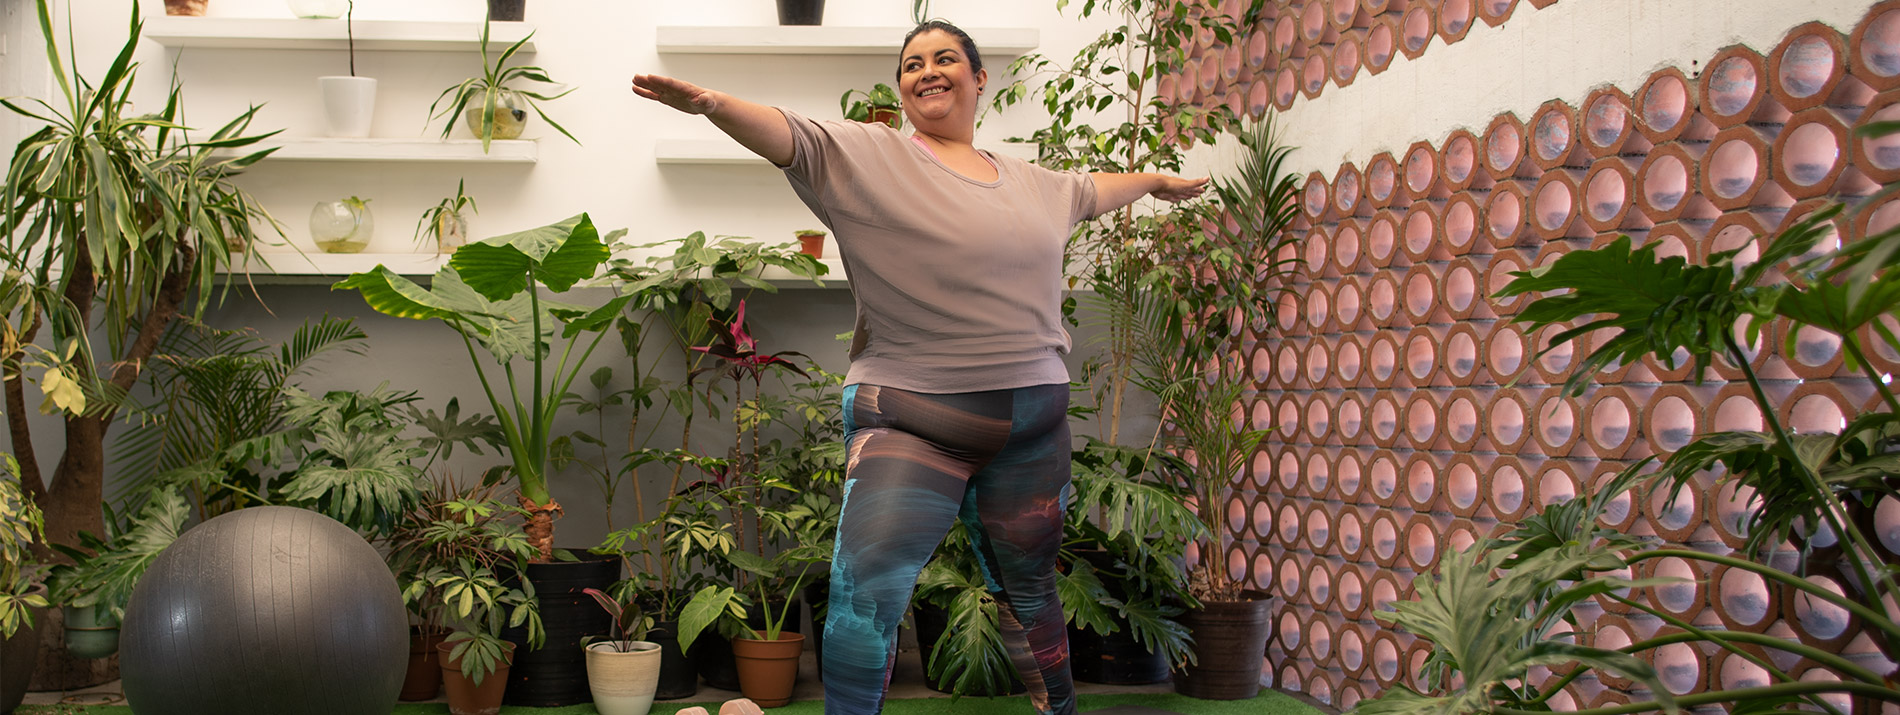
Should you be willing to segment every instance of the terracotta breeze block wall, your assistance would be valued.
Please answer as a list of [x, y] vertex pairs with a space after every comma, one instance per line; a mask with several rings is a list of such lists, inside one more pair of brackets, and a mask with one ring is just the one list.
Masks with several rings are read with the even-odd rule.
[[[1552, 331], [1530, 333], [1510, 320], [1526, 302], [1489, 299], [1515, 272], [1626, 234], [1695, 260], [1736, 247], [1751, 261], [1752, 241], [1834, 201], [1853, 201], [1900, 177], [1900, 139], [1858, 140], [1853, 128], [1900, 117], [1900, 0], [1874, 4], [1854, 28], [1800, 25], [1773, 48], [1728, 47], [1694, 67], [1657, 70], [1633, 96], [1608, 86], [1581, 98], [1554, 98], [1527, 116], [1499, 115], [1488, 124], [1307, 176], [1299, 226], [1305, 265], [1245, 356], [1258, 390], [1235, 412], [1274, 432], [1235, 484], [1225, 557], [1238, 574], [1279, 597], [1266, 679], [1344, 708], [1415, 676], [1430, 646], [1376, 623], [1372, 612], [1405, 597], [1443, 554], [1508, 528], [1527, 511], [1574, 497], [1641, 457], [1670, 453], [1702, 431], [1764, 428], [1736, 368], [1717, 365], [1698, 384], [1685, 368], [1648, 360], [1604, 372], [1583, 398], [1564, 397], [1558, 389], [1578, 355], [1567, 347], [1535, 358]], [[1487, 0], [1281, 0], [1266, 25], [1271, 45], [1262, 65], [1228, 79], [1199, 72], [1195, 101], [1228, 101], [1236, 84], [1252, 96], [1270, 75], [1277, 107], [1289, 105], [1288, 81], [1308, 96], [1380, 67], [1426, 30], [1453, 42], [1472, 21], [1499, 22], [1524, 3]], [[1849, 614], [1794, 598], [1751, 577], [1663, 559], [1645, 574], [1693, 579], [1644, 594], [1661, 609], [1703, 626], [1765, 632], [1874, 662], [1880, 658]], [[1799, 431], [1839, 430], [1845, 418], [1876, 407], [1870, 385], [1843, 369], [1840, 345], [1822, 332], [1777, 327], [1756, 346], [1754, 361], [1782, 419]], [[1710, 477], [1703, 488], [1667, 508], [1661, 500], [1617, 505], [1613, 526], [1716, 554], [1740, 547], [1741, 500]], [[1664, 681], [1678, 694], [1764, 682], [1763, 672], [1741, 659], [1682, 645], [1656, 655]], [[1614, 648], [1656, 634], [1660, 620], [1613, 604], [1581, 607], [1586, 642]], [[1561, 710], [1629, 700], [1628, 683], [1582, 679], [1555, 699]], [[1900, 200], [1839, 221], [1829, 248], [1900, 223]], [[1900, 502], [1882, 502], [1874, 529], [1885, 548], [1900, 553]], [[1871, 358], [1884, 373], [1900, 370], [1900, 358], [1870, 334]], [[1802, 678], [1833, 677], [1805, 663], [1786, 662]], [[1837, 575], [1817, 571], [1811, 580], [1837, 588]]]

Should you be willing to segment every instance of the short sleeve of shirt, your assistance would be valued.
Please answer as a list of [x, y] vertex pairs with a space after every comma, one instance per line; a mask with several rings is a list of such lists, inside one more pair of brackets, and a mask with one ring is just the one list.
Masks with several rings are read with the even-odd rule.
[[1059, 176], [1073, 184], [1071, 189], [1070, 224], [1073, 225], [1094, 218], [1096, 214], [1097, 194], [1095, 182], [1089, 173], [1080, 171], [1059, 173]]

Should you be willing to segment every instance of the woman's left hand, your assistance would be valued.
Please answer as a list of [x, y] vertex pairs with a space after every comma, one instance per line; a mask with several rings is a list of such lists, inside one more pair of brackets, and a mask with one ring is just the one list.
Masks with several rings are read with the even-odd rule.
[[1170, 176], [1162, 176], [1160, 186], [1149, 193], [1156, 198], [1171, 202], [1178, 202], [1194, 198], [1202, 194], [1209, 179], [1205, 177], [1194, 179], [1186, 179]]

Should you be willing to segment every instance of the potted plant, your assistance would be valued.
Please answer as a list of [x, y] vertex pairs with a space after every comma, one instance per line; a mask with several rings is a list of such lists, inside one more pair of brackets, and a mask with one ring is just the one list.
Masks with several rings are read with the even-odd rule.
[[[896, 91], [884, 83], [876, 83], [871, 90], [848, 89], [840, 98], [840, 108], [845, 118], [852, 121], [868, 123], [883, 123], [895, 128], [901, 128], [902, 122], [901, 103]], [[853, 101], [854, 95], [860, 98]]]
[[[181, 89], [174, 85], [152, 114], [136, 116], [129, 111], [142, 21], [133, 6], [124, 45], [102, 75], [89, 79], [70, 76], [68, 60], [48, 63], [61, 93], [34, 107], [12, 98], [0, 104], [19, 115], [50, 119], [14, 148], [0, 197], [9, 210], [0, 213], [0, 268], [18, 284], [22, 300], [8, 300], [5, 323], [19, 327], [2, 355], [8, 404], [27, 405], [27, 385], [36, 382], [59, 398], [46, 406], [61, 413], [60, 452], [42, 460], [35, 449], [26, 409], [5, 410], [25, 491], [43, 511], [48, 542], [77, 544], [79, 532], [104, 533], [105, 436], [120, 411], [112, 404], [84, 406], [86, 395], [124, 394], [133, 389], [163, 337], [178, 317], [192, 317], [216, 302], [215, 278], [233, 266], [227, 246], [254, 244], [260, 231], [279, 226], [253, 197], [232, 183], [232, 178], [273, 151], [247, 148], [268, 136], [247, 133], [256, 110], [248, 110], [210, 135], [217, 141], [194, 141], [182, 129]], [[112, 679], [110, 665], [68, 661], [39, 676], [38, 686], [54, 689], [81, 687]], [[61, 57], [47, 3], [36, 2], [48, 57]], [[25, 370], [31, 344], [55, 346], [46, 355], [47, 370]], [[88, 335], [106, 335], [108, 350], [93, 351]], [[147, 296], [141, 300], [105, 299], [130, 295]]]
[[1004, 645], [998, 609], [977, 560], [966, 527], [960, 522], [953, 525], [931, 561], [920, 572], [911, 606], [918, 644], [926, 675], [926, 684], [934, 690], [960, 695], [995, 696], [1026, 692], [1026, 688]]
[[[545, 599], [540, 613], [564, 639], [533, 655], [534, 672], [571, 673], [571, 678], [537, 677], [510, 686], [510, 700], [531, 698], [538, 703], [586, 701], [579, 637], [604, 634], [609, 626], [581, 589], [605, 589], [618, 580], [618, 561], [610, 558], [556, 558], [553, 520], [562, 510], [548, 489], [554, 419], [586, 361], [631, 296], [620, 296], [592, 309], [543, 299], [543, 292], [561, 294], [592, 275], [608, 258], [608, 249], [586, 213], [552, 225], [467, 244], [457, 249], [426, 289], [380, 265], [339, 282], [335, 288], [359, 291], [370, 308], [389, 315], [420, 320], [439, 320], [464, 338], [470, 361], [501, 427], [511, 465], [489, 475], [490, 480], [512, 475], [527, 522], [525, 529], [533, 554], [525, 574]], [[492, 379], [477, 344], [498, 364], [501, 379]]]
[[517, 22], [523, 20], [525, 13], [525, 0], [487, 0], [488, 18], [493, 21], [502, 21]]
[[205, 13], [208, 0], [165, 0], [165, 6], [166, 14], [170, 16], [201, 16]]
[[825, 0], [777, 0], [777, 8], [780, 25], [803, 25], [808, 26], [821, 24], [824, 11]]
[[35, 612], [48, 607], [47, 590], [41, 581], [44, 569], [36, 561], [30, 547], [44, 541], [42, 517], [39, 510], [21, 489], [18, 466], [11, 456], [0, 452], [0, 463], [7, 472], [0, 476], [0, 713], [10, 713], [23, 699], [37, 660], [39, 644]]
[[1059, 580], [1069, 632], [1072, 671], [1079, 681], [1122, 685], [1163, 682], [1171, 670], [1192, 658], [1192, 643], [1178, 619], [1189, 599], [1184, 558], [1187, 544], [1201, 537], [1205, 527], [1186, 505], [1187, 494], [1175, 485], [1191, 467], [1184, 459], [1164, 451], [1117, 446], [1089, 437], [1073, 452], [1074, 480], [1062, 551], [1063, 568]]
[[325, 253], [344, 254], [360, 253], [372, 240], [375, 225], [373, 215], [367, 205], [370, 200], [352, 196], [347, 198], [316, 203], [312, 211], [309, 223], [311, 238], [316, 247]]
[[449, 635], [448, 600], [436, 583], [466, 561], [508, 573], [512, 563], [530, 556], [524, 532], [508, 518], [518, 514], [494, 499], [495, 484], [458, 488], [446, 473], [437, 478], [417, 506], [402, 515], [382, 541], [388, 552], [387, 559], [414, 622], [408, 670], [400, 700], [427, 700], [436, 697], [442, 678], [437, 647]]
[[597, 589], [585, 590], [613, 619], [616, 638], [586, 643], [587, 674], [594, 705], [601, 715], [647, 715], [654, 699], [660, 675], [661, 646], [644, 640], [654, 621], [635, 604], [625, 604]]
[[446, 140], [453, 129], [455, 117], [463, 117], [472, 134], [480, 139], [485, 154], [493, 140], [517, 139], [525, 127], [527, 110], [531, 109], [546, 122], [571, 140], [580, 143], [565, 128], [547, 116], [536, 102], [554, 100], [573, 92], [573, 87], [552, 95], [510, 88], [506, 84], [516, 79], [555, 85], [543, 69], [536, 66], [505, 66], [532, 36], [532, 32], [504, 50], [490, 64], [488, 47], [491, 24], [485, 20], [479, 44], [483, 65], [483, 76], [468, 79], [443, 91], [430, 106], [430, 119], [446, 118], [441, 135]]
[[445, 198], [436, 205], [425, 210], [417, 225], [416, 236], [417, 243], [421, 244], [432, 239], [437, 253], [448, 253], [467, 242], [467, 221], [462, 209], [478, 212], [475, 200], [465, 194], [465, 180], [459, 180], [457, 193], [452, 197]]
[[57, 544], [50, 545], [73, 563], [54, 566], [48, 582], [55, 601], [63, 605], [66, 649], [74, 658], [103, 659], [118, 651], [119, 624], [134, 588], [154, 560], [185, 530], [189, 516], [186, 501], [176, 488], [160, 488], [151, 493], [134, 517], [123, 522], [108, 512], [108, 532], [105, 538], [83, 531], [79, 547]]
[[756, 603], [765, 626], [746, 635], [734, 637], [732, 643], [742, 694], [762, 707], [780, 707], [789, 703], [797, 678], [799, 658], [804, 646], [804, 635], [784, 630], [788, 615], [797, 611], [797, 601], [793, 598], [805, 583], [823, 571], [811, 567], [828, 559], [830, 551], [814, 545], [789, 547], [767, 560], [749, 552], [736, 550], [728, 554], [729, 559], [755, 577], [755, 587], [759, 597]]
[[374, 78], [361, 77], [356, 74], [353, 34], [353, 17], [354, 1], [350, 0], [345, 12], [349, 63], [349, 76], [322, 76], [318, 78], [329, 136], [343, 138], [361, 138], [369, 136], [373, 123], [377, 82]]
[[816, 259], [822, 259], [824, 243], [827, 235], [827, 231], [812, 229], [795, 230], [795, 235], [800, 244], [800, 253]]
[[[472, 558], [463, 558], [453, 566], [424, 574], [437, 593], [451, 631], [444, 641], [436, 645], [452, 715], [482, 715], [499, 711], [518, 645], [500, 637], [505, 626], [526, 627], [530, 647], [539, 647], [544, 637], [531, 582], [515, 573], [514, 587], [502, 582], [506, 575]], [[492, 502], [486, 505], [469, 505], [470, 509], [483, 508], [490, 510], [514, 508]]]

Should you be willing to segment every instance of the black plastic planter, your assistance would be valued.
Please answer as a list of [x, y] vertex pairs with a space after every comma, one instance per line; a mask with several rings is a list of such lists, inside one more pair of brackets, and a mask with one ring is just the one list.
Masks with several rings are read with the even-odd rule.
[[660, 645], [662, 654], [659, 679], [655, 695], [656, 700], [671, 700], [691, 697], [697, 694], [699, 682], [697, 669], [685, 651], [679, 647], [677, 634], [678, 625], [676, 621], [658, 621], [649, 629], [646, 640]]
[[579, 561], [528, 564], [527, 577], [534, 584], [545, 634], [545, 646], [535, 651], [525, 647], [525, 629], [504, 630], [503, 638], [519, 645], [508, 678], [505, 704], [539, 707], [558, 707], [591, 702], [581, 641], [589, 637], [607, 637], [612, 629], [612, 617], [582, 589], [591, 588], [605, 590], [619, 580], [620, 562], [618, 556], [603, 556], [574, 551]]
[[777, 6], [780, 25], [818, 25], [822, 24], [825, 0], [777, 0]]
[[522, 21], [525, 13], [525, 0], [488, 0], [489, 16], [492, 21]]

